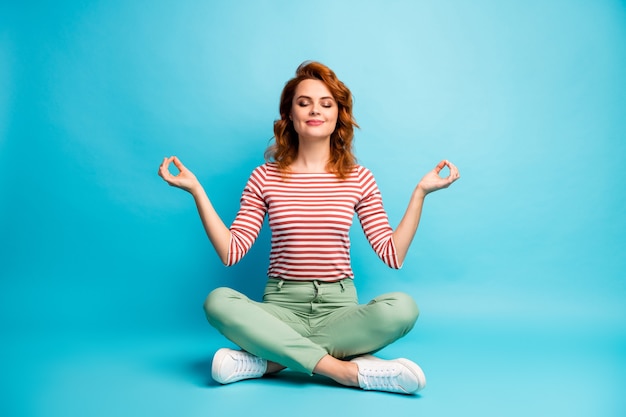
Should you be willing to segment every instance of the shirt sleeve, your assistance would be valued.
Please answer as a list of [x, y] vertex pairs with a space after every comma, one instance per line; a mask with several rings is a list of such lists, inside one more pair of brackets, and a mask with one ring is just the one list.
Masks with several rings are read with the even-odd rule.
[[242, 193], [239, 210], [230, 228], [231, 236], [226, 266], [231, 266], [239, 262], [250, 249], [257, 238], [260, 232], [267, 210], [267, 205], [263, 197], [263, 185], [265, 177], [264, 165], [255, 169], [252, 173]]
[[392, 268], [398, 269], [402, 266], [399, 263], [393, 238], [393, 230], [390, 225], [387, 214], [383, 206], [382, 197], [372, 173], [363, 167], [359, 175], [359, 180], [362, 192], [362, 197], [355, 207], [356, 212], [366, 237], [372, 247], [376, 253], [385, 264]]

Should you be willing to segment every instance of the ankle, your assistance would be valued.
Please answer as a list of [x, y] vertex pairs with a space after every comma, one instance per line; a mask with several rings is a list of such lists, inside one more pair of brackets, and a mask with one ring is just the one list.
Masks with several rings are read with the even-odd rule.
[[358, 376], [358, 368], [357, 364], [349, 361], [345, 361], [337, 359], [329, 355], [325, 355], [318, 363], [314, 369], [314, 373], [328, 377], [332, 379], [341, 385], [359, 387]]
[[358, 373], [359, 369], [357, 364], [349, 361], [343, 361], [345, 365], [346, 375], [346, 380], [343, 385], [355, 387], [359, 387]]
[[279, 372], [285, 369], [286, 367], [275, 362], [267, 361], [267, 368], [265, 374], [271, 374]]

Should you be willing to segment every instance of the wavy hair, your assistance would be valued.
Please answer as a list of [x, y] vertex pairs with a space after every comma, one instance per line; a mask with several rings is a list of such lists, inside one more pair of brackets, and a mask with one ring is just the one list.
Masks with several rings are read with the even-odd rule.
[[322, 81], [330, 91], [338, 106], [338, 112], [337, 125], [330, 139], [330, 156], [326, 166], [327, 171], [334, 173], [339, 179], [345, 179], [357, 162], [353, 150], [354, 127], [358, 127], [352, 113], [353, 101], [351, 92], [337, 77], [331, 69], [321, 63], [312, 61], [305, 61], [297, 69], [294, 77], [286, 83], [281, 95], [279, 109], [281, 118], [274, 122], [274, 143], [269, 146], [265, 152], [265, 160], [276, 162], [279, 170], [286, 176], [289, 172], [289, 166], [295, 161], [298, 151], [298, 135], [289, 117], [291, 112], [293, 99], [298, 84], [304, 80], [311, 79]]

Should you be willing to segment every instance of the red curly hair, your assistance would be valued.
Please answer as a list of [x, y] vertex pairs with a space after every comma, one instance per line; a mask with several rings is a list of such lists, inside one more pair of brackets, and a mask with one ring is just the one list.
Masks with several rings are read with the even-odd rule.
[[330, 157], [325, 168], [341, 179], [345, 179], [356, 163], [356, 158], [353, 152], [353, 146], [354, 128], [358, 126], [352, 114], [353, 101], [351, 92], [337, 77], [331, 69], [321, 63], [312, 61], [305, 61], [297, 68], [295, 76], [286, 83], [281, 95], [279, 108], [280, 114], [280, 119], [274, 122], [274, 143], [268, 147], [265, 153], [266, 160], [272, 160], [277, 163], [279, 170], [287, 175], [289, 171], [289, 166], [295, 161], [298, 151], [298, 135], [289, 117], [291, 112], [292, 104], [296, 89], [300, 82], [307, 79], [312, 79], [322, 81], [330, 91], [338, 106], [338, 112], [337, 125], [330, 139]]

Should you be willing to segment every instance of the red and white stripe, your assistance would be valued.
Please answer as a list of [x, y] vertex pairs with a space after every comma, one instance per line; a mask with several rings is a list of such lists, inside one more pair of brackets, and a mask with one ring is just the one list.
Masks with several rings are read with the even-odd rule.
[[289, 280], [309, 280], [332, 281], [354, 277], [350, 262], [350, 249], [349, 230], [356, 212], [366, 236], [378, 256], [391, 268], [400, 268], [392, 237], [393, 232], [382, 204], [381, 194], [370, 171], [358, 164], [345, 180], [339, 180], [334, 174], [326, 173], [317, 174], [291, 173], [285, 180], [274, 163], [266, 163], [253, 171], [243, 192], [240, 209], [231, 227], [231, 237], [227, 266], [235, 264], [246, 254], [258, 236], [267, 212], [272, 233], [268, 276]]

